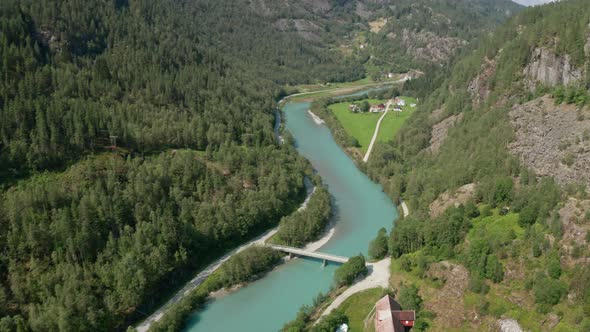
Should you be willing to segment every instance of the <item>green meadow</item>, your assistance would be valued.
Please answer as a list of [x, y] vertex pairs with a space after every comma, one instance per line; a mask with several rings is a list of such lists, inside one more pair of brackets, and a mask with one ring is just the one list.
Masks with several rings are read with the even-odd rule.
[[[360, 146], [360, 149], [364, 154], [367, 150], [369, 145], [379, 118], [381, 117], [382, 113], [353, 113], [349, 109], [350, 102], [331, 104], [330, 108], [347, 133], [358, 141]], [[415, 109], [408, 105], [416, 102], [415, 98], [405, 97], [399, 97], [406, 101], [406, 106], [402, 107], [403, 112], [394, 112], [392, 107], [382, 122], [377, 140], [384, 142], [392, 139], [402, 125]], [[386, 102], [386, 100], [366, 99], [372, 105]], [[359, 104], [365, 100], [354, 102]]]

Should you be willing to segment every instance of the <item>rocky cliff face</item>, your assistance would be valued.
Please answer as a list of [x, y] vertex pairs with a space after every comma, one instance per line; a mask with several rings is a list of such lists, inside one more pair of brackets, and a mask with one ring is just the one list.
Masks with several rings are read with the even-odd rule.
[[525, 79], [525, 85], [530, 89], [534, 89], [536, 83], [541, 83], [547, 86], [568, 85], [580, 81], [583, 76], [582, 68], [578, 68], [573, 65], [569, 55], [558, 56], [554, 51], [547, 48], [536, 48], [532, 53], [530, 60], [523, 72]]
[[553, 176], [559, 184], [578, 183], [583, 183], [590, 189], [590, 112], [586, 110], [580, 110], [576, 105], [562, 105], [556, 106], [551, 98], [546, 96], [521, 105], [515, 106], [510, 112], [511, 121], [516, 133], [516, 140], [509, 145], [510, 151], [521, 159], [524, 164], [532, 169], [540, 176]]
[[484, 63], [482, 65], [482, 69], [479, 75], [474, 78], [468, 85], [468, 91], [472, 96], [474, 105], [476, 106], [482, 103], [490, 94], [491, 90], [489, 81], [492, 76], [496, 70], [496, 60], [490, 60], [486, 58]]
[[413, 57], [435, 63], [448, 60], [452, 54], [456, 51], [456, 49], [467, 44], [467, 41], [462, 39], [453, 37], [441, 36], [429, 31], [422, 31], [418, 32], [407, 29], [403, 29], [400, 33], [389, 33], [387, 36], [392, 42], [402, 46], [406, 51], [407, 54]]

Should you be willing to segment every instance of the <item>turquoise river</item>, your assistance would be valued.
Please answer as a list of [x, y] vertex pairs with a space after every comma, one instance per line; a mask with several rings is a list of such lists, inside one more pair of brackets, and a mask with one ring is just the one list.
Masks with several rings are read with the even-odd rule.
[[[383, 192], [381, 186], [374, 183], [356, 167], [354, 163], [335, 142], [328, 128], [323, 125], [316, 124], [308, 112], [310, 104], [306, 102], [286, 104], [283, 109], [286, 119], [286, 126], [295, 139], [298, 151], [311, 162], [327, 186], [334, 200], [335, 233], [329, 242], [318, 251], [351, 257], [361, 252], [366, 255], [369, 243], [381, 227], [391, 228], [392, 222], [397, 216], [397, 211], [391, 201]], [[278, 331], [287, 321], [294, 319], [300, 307], [305, 304], [309, 305], [319, 292], [327, 292], [331, 286], [335, 265], [322, 266], [321, 262], [305, 259], [295, 259], [278, 267], [263, 278], [237, 291], [213, 301], [207, 305], [205, 309], [192, 315], [185, 328], [185, 332], [228, 332], [239, 331], [254, 332]]]

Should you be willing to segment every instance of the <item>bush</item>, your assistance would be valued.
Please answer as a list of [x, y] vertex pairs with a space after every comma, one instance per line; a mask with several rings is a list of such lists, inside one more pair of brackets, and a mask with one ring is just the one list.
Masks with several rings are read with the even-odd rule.
[[551, 306], [556, 304], [560, 302], [561, 298], [567, 293], [567, 289], [565, 284], [558, 280], [552, 279], [546, 276], [542, 275], [537, 277], [533, 288], [535, 300], [536, 304]]
[[469, 282], [468, 287], [471, 292], [478, 294], [487, 294], [491, 288], [485, 283], [485, 279], [477, 276], [471, 276]]
[[343, 324], [348, 323], [348, 318], [343, 311], [339, 310], [335, 310], [327, 316], [323, 318], [319, 321], [317, 325], [313, 326], [310, 331], [313, 332], [331, 332], [336, 330], [339, 326]]
[[532, 205], [528, 205], [520, 211], [519, 218], [518, 222], [521, 227], [525, 227], [529, 225], [531, 225], [535, 223], [537, 219], [538, 210], [533, 206]]
[[473, 201], [470, 201], [466, 203], [465, 208], [465, 215], [470, 218], [474, 218], [479, 217], [480, 213], [479, 209], [477, 207]]
[[[410, 258], [408, 256], [404, 255], [400, 257], [400, 264], [403, 271], [410, 272], [412, 269], [412, 262]], [[590, 235], [590, 232], [589, 233]]]
[[550, 277], [554, 279], [559, 279], [562, 273], [561, 264], [557, 253], [552, 253], [548, 258], [547, 267], [547, 271]]
[[423, 301], [421, 297], [420, 297], [418, 293], [418, 289], [415, 285], [411, 285], [407, 287], [403, 286], [400, 290], [397, 299], [401, 306], [405, 310], [414, 310], [417, 312], [421, 310]]
[[496, 283], [502, 281], [504, 276], [504, 272], [502, 263], [498, 260], [497, 256], [493, 254], [489, 255], [488, 254], [486, 265], [486, 274], [485, 272], [486, 277]]
[[369, 255], [372, 259], [379, 260], [383, 258], [387, 255], [388, 251], [388, 241], [387, 232], [385, 228], [381, 228], [378, 233], [375, 239], [370, 242], [369, 249]]
[[481, 216], [482, 215], [484, 217], [492, 216], [493, 214], [490, 206], [489, 205], [485, 205], [482, 210]]
[[363, 255], [355, 256], [349, 259], [349, 261], [340, 266], [335, 272], [334, 279], [335, 284], [339, 287], [352, 284], [357, 277], [366, 275], [368, 271], [365, 263], [365, 259]]

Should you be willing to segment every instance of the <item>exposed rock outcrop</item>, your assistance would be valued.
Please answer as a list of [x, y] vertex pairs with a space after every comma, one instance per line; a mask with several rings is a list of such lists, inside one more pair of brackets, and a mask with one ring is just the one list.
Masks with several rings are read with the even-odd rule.
[[531, 58], [528, 63], [523, 72], [525, 79], [525, 85], [531, 90], [535, 88], [536, 83], [541, 83], [547, 86], [566, 85], [577, 82], [582, 79], [583, 70], [575, 67], [569, 55], [558, 56], [554, 51], [547, 48], [536, 48], [532, 53]]
[[560, 243], [561, 252], [563, 253], [562, 258], [562, 262], [571, 266], [578, 264], [586, 264], [590, 263], [590, 257], [586, 254], [582, 253], [576, 254], [575, 250], [585, 250], [588, 248], [587, 235], [590, 230], [590, 220], [586, 220], [586, 214], [590, 212], [590, 200], [582, 200], [574, 198], [569, 198], [565, 205], [559, 210], [559, 214], [563, 227], [563, 236]]
[[429, 300], [424, 303], [425, 308], [429, 311], [436, 313], [435, 326], [442, 330], [446, 328], [459, 328], [467, 321], [472, 322], [477, 319], [477, 314], [470, 310], [466, 310], [463, 299], [463, 297], [468, 285], [469, 273], [464, 266], [445, 261], [441, 262], [432, 264], [428, 272], [428, 276], [432, 279], [436, 279], [444, 281], [444, 286], [436, 291]]
[[516, 320], [512, 319], [499, 319], [498, 322], [499, 330], [502, 332], [523, 332], [523, 331], [519, 324]]
[[524, 104], [515, 106], [510, 112], [511, 121], [516, 133], [515, 141], [509, 145], [509, 150], [521, 159], [524, 164], [535, 171], [538, 176], [551, 176], [560, 184], [581, 183], [590, 188], [590, 112], [580, 110], [574, 105], [555, 105], [554, 101], [547, 95]]
[[463, 116], [463, 112], [459, 114], [453, 115], [433, 125], [431, 135], [430, 141], [430, 145], [428, 149], [431, 153], [435, 154], [437, 153], [447, 137], [449, 129], [454, 126], [457, 122], [462, 120]]
[[482, 66], [482, 71], [469, 83], [468, 88], [469, 93], [472, 95], [473, 101], [475, 105], [481, 104], [489, 95], [491, 91], [490, 87], [489, 82], [490, 77], [495, 73], [496, 69], [496, 62], [493, 60], [488, 60], [486, 57], [486, 62]]
[[321, 28], [316, 24], [308, 20], [302, 19], [279, 19], [273, 24], [277, 29], [281, 31], [295, 31], [305, 39], [309, 41], [316, 41], [320, 39], [319, 35]]
[[399, 34], [395, 33], [389, 33], [387, 37], [397, 42], [401, 43], [402, 47], [406, 49], [407, 54], [417, 58], [426, 60], [432, 62], [439, 62], [447, 59], [454, 54], [457, 48], [466, 44], [465, 40], [453, 37], [446, 37], [440, 36], [428, 31], [415, 32], [404, 28]]
[[467, 203], [473, 196], [475, 192], [476, 187], [474, 183], [470, 183], [463, 186], [459, 188], [454, 192], [450, 192], [448, 191], [443, 193], [434, 201], [429, 205], [430, 213], [431, 218], [435, 218], [442, 214], [448, 208], [452, 206], [458, 206]]

